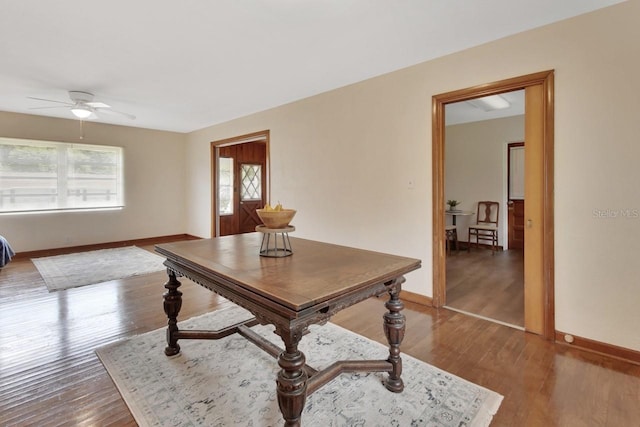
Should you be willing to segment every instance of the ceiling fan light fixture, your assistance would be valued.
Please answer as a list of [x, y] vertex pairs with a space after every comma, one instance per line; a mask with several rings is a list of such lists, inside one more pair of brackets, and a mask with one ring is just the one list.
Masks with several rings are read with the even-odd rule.
[[92, 111], [85, 107], [80, 106], [76, 106], [76, 107], [71, 108], [71, 112], [75, 116], [80, 119], [85, 119], [91, 116], [92, 112]]

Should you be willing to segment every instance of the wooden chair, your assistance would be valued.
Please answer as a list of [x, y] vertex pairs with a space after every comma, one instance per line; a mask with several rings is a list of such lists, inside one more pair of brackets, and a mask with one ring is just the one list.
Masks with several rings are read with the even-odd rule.
[[445, 241], [447, 255], [451, 255], [451, 245], [454, 244], [455, 246], [456, 252], [459, 252], [459, 246], [457, 236], [457, 227], [454, 225], [445, 225], [446, 243]]
[[499, 211], [499, 202], [487, 201], [479, 201], [477, 208], [477, 224], [469, 226], [467, 250], [470, 251], [473, 235], [476, 239], [475, 244], [478, 249], [480, 241], [491, 242], [492, 256], [498, 248], [498, 233]]

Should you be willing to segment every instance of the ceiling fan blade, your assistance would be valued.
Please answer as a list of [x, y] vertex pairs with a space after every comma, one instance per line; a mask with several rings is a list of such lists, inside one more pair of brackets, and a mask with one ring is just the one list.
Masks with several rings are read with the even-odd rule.
[[119, 115], [126, 117], [132, 120], [136, 120], [136, 116], [131, 114], [118, 111], [108, 108], [96, 108], [96, 112], [99, 114], [105, 113]]
[[60, 101], [48, 99], [33, 97], [27, 97], [30, 99], [42, 101], [52, 102], [57, 103], [63, 104], [69, 106], [75, 105], [74, 104], [67, 102]]
[[101, 102], [87, 102], [84, 104], [94, 108], [112, 108], [109, 105]]
[[62, 106], [57, 106], [39, 107], [32, 107], [28, 108], [31, 110], [46, 109], [64, 108], [68, 108], [69, 107], [65, 106], [60, 105]]

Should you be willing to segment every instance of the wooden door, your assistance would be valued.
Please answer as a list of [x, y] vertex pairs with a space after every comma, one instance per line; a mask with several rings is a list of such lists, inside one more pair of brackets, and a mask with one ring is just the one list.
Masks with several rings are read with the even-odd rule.
[[254, 232], [257, 225], [262, 224], [255, 210], [262, 207], [266, 204], [266, 145], [263, 141], [245, 143], [220, 147], [218, 154], [219, 159], [218, 168], [218, 201], [220, 232], [221, 236], [244, 233]]
[[524, 257], [525, 327], [527, 331], [541, 334], [545, 333], [545, 295], [544, 276], [545, 272], [544, 263], [544, 241], [543, 226], [545, 199], [544, 142], [544, 126], [541, 126], [545, 114], [544, 89], [542, 85], [535, 85], [525, 88], [525, 166], [526, 170], [525, 179], [525, 195], [526, 201], [524, 213], [524, 238], [526, 243]]
[[525, 167], [524, 142], [508, 144], [508, 248], [520, 250], [524, 249], [524, 231], [525, 187], [524, 183]]
[[524, 223], [525, 201], [516, 199], [514, 200], [509, 200], [508, 205], [508, 250], [524, 250]]

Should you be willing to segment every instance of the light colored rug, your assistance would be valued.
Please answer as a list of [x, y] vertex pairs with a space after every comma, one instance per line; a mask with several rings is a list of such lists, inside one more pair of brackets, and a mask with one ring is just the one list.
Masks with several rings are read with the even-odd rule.
[[35, 265], [43, 278], [46, 285], [50, 292], [65, 289], [77, 287], [164, 270], [163, 263], [165, 259], [146, 250], [133, 246], [119, 248], [99, 250], [47, 257], [35, 258], [31, 260]]
[[[242, 337], [234, 335], [218, 340], [180, 340], [181, 354], [171, 358], [164, 356], [165, 328], [101, 347], [96, 352], [115, 383], [139, 426], [280, 426], [284, 423], [278, 406], [275, 379], [279, 369], [276, 360]], [[502, 400], [503, 396], [403, 354], [403, 369], [404, 391], [398, 394], [390, 392], [380, 383], [386, 374], [376, 373], [341, 374], [308, 397], [302, 417], [302, 426], [342, 426], [488, 426]], [[328, 322], [325, 326], [312, 326], [309, 334], [303, 337], [300, 347], [307, 357], [307, 364], [321, 370], [335, 360], [356, 359], [387, 359], [387, 347]], [[241, 308], [231, 307], [181, 322], [181, 329], [218, 329], [248, 318], [250, 314]], [[283, 343], [270, 326], [254, 326], [254, 330], [281, 347]]]

